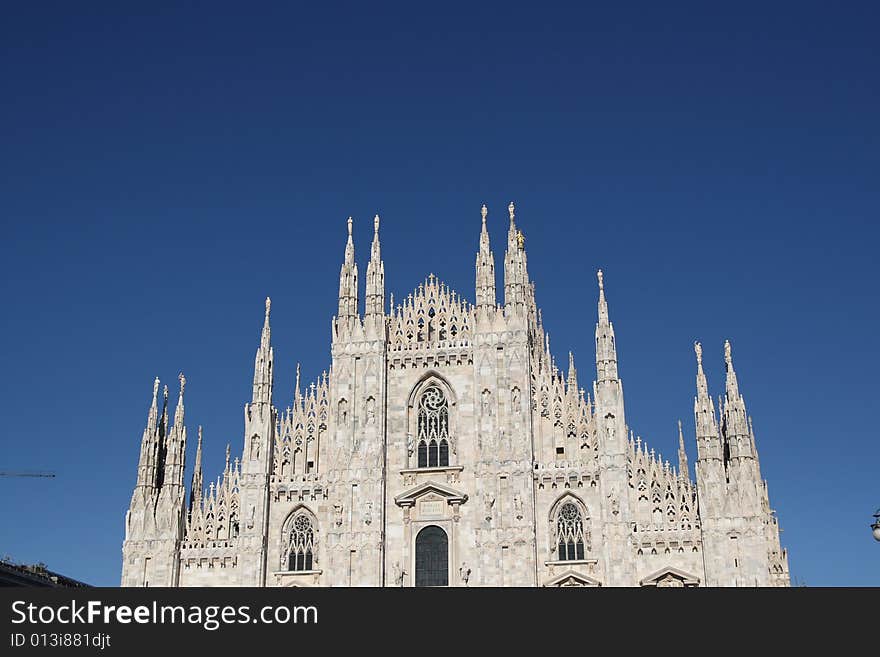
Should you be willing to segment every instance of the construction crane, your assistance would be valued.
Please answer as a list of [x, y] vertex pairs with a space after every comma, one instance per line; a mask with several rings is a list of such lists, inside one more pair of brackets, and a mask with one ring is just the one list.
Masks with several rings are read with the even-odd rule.
[[52, 472], [26, 472], [4, 471], [0, 471], [0, 477], [31, 477], [54, 478], [56, 475]]

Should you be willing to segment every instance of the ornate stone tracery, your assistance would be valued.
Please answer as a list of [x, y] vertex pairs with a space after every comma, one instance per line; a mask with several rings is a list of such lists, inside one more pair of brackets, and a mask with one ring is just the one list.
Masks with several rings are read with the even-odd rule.
[[450, 434], [449, 429], [449, 404], [443, 391], [439, 386], [434, 384], [425, 389], [419, 401], [417, 420], [417, 435], [418, 467], [444, 467], [449, 465]]
[[282, 534], [281, 569], [291, 571], [313, 571], [316, 561], [316, 522], [313, 516], [305, 508], [301, 508], [290, 516]]

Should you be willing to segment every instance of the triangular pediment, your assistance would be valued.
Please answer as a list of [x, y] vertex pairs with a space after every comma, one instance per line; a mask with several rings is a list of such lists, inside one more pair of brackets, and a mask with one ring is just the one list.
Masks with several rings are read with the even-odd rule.
[[641, 586], [660, 586], [666, 583], [671, 583], [680, 582], [680, 585], [687, 586], [699, 586], [700, 579], [696, 576], [671, 566], [667, 566], [650, 574], [640, 581]]
[[399, 506], [411, 506], [415, 504], [418, 499], [429, 495], [438, 497], [445, 500], [449, 504], [462, 504], [466, 502], [468, 498], [467, 494], [446, 485], [437, 483], [432, 481], [428, 481], [414, 487], [395, 497], [395, 503]]
[[545, 587], [601, 587], [601, 582], [589, 576], [578, 572], [574, 570], [567, 570], [544, 584]]

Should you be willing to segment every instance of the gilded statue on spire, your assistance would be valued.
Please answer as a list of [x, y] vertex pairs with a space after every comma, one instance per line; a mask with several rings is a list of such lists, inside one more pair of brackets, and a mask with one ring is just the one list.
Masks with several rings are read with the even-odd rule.
[[517, 231], [517, 241], [518, 247], [521, 251], [524, 247], [525, 238], [522, 232], [523, 231]]

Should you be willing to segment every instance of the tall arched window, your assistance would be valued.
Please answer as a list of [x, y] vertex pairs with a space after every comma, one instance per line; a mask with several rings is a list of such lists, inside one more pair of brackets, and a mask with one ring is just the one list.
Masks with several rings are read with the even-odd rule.
[[416, 587], [429, 586], [448, 586], [448, 538], [446, 532], [438, 526], [432, 525], [424, 528], [417, 534], [415, 549], [415, 583]]
[[291, 571], [309, 571], [313, 569], [315, 541], [315, 535], [313, 523], [311, 518], [306, 512], [300, 512], [292, 518], [289, 524], [286, 540], [287, 548], [285, 560], [287, 569]]
[[449, 407], [447, 399], [440, 387], [431, 384], [422, 394], [418, 407], [418, 468], [449, 466]]
[[585, 559], [585, 545], [588, 541], [585, 531], [583, 518], [580, 508], [573, 502], [565, 502], [558, 511], [556, 522], [556, 544], [559, 561], [581, 560]]

